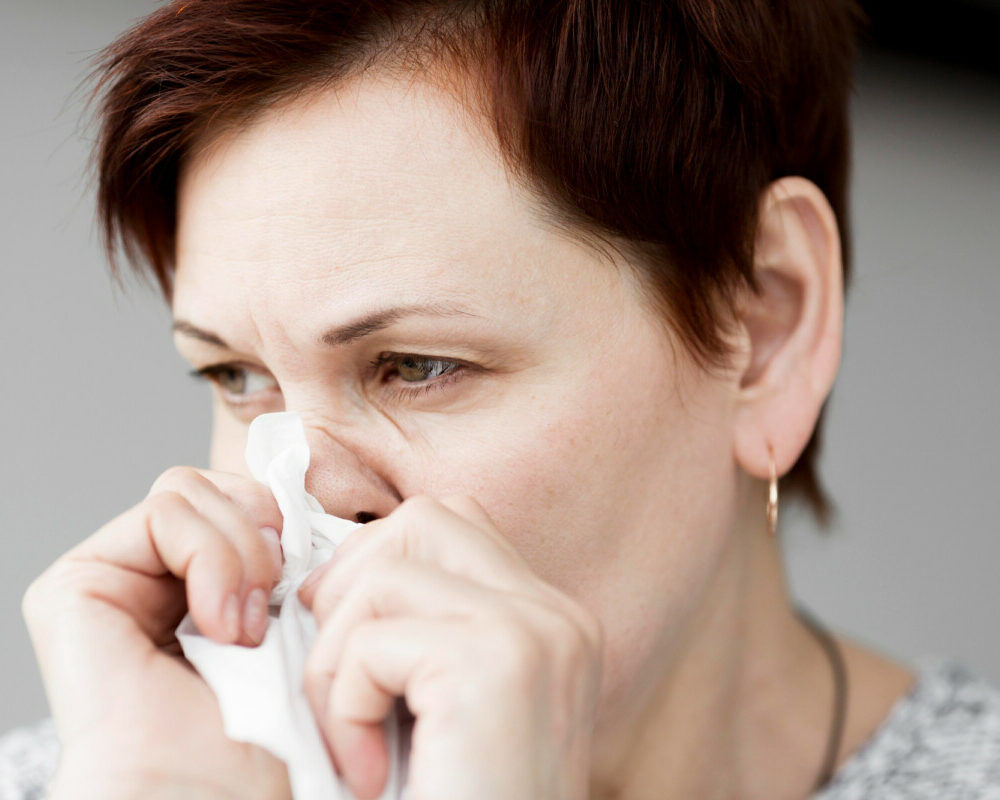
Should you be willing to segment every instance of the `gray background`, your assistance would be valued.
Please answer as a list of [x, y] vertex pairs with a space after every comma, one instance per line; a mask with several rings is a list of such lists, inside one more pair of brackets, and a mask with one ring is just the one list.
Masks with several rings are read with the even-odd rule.
[[[803, 514], [782, 519], [793, 586], [802, 602], [834, 626], [903, 659], [934, 651], [957, 656], [1000, 683], [1000, 644], [996, 628], [1000, 585], [995, 576], [1000, 558], [999, 425], [997, 421], [1000, 262], [1000, 81], [986, 76], [869, 54], [860, 69], [855, 112], [857, 140], [855, 197], [856, 277], [848, 301], [845, 357], [831, 403], [822, 472], [841, 513], [831, 536], [817, 535]], [[91, 136], [80, 126], [82, 93], [76, 91], [93, 53], [155, 3], [135, 0], [0, 0], [0, 261], [4, 282], [0, 295], [3, 377], [0, 398], [3, 555], [0, 559], [0, 731], [46, 714], [44, 697], [20, 613], [20, 598], [29, 581], [62, 552], [142, 497], [156, 475], [169, 465], [207, 461], [208, 391], [187, 378], [169, 339], [167, 311], [150, 290], [112, 291], [93, 226], [92, 198], [83, 170]]]

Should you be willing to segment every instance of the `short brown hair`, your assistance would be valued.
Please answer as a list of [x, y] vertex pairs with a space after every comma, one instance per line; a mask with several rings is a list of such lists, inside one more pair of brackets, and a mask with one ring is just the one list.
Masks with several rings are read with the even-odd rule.
[[[729, 355], [722, 335], [738, 289], [757, 289], [753, 274], [753, 246], [760, 192], [771, 182], [786, 175], [803, 175], [823, 189], [837, 216], [843, 237], [847, 286], [849, 144], [848, 103], [859, 10], [852, 0], [189, 0], [175, 0], [149, 16], [105, 50], [97, 67], [101, 130], [96, 153], [101, 224], [113, 267], [119, 244], [135, 268], [153, 275], [167, 300], [171, 296], [178, 173], [194, 142], [223, 126], [246, 122], [266, 106], [317, 85], [330, 84], [388, 56], [459, 54], [480, 73], [489, 117], [504, 157], [564, 219], [609, 240], [625, 243], [672, 328], [702, 367], [724, 366]], [[831, 509], [816, 472], [823, 412], [811, 439], [784, 482], [785, 493], [805, 499], [823, 525]]]

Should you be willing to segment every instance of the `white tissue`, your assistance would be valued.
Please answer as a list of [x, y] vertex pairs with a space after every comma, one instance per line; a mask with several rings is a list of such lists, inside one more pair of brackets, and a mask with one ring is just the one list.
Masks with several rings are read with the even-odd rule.
[[[335, 548], [358, 524], [326, 514], [318, 501], [305, 491], [305, 477], [309, 461], [309, 451], [300, 415], [293, 411], [260, 415], [251, 422], [245, 457], [253, 477], [270, 487], [283, 516], [281, 543], [284, 559], [282, 578], [272, 593], [269, 626], [263, 642], [256, 648], [219, 644], [201, 635], [188, 614], [176, 631], [186, 657], [214, 691], [218, 700], [226, 733], [232, 739], [261, 745], [287, 764], [294, 800], [355, 800], [336, 775], [303, 689], [304, 663], [317, 630], [313, 615], [298, 599], [296, 590], [309, 573], [329, 559]], [[406, 766], [397, 718], [391, 716], [385, 726], [390, 757], [390, 775], [380, 800], [398, 800], [402, 795]]]

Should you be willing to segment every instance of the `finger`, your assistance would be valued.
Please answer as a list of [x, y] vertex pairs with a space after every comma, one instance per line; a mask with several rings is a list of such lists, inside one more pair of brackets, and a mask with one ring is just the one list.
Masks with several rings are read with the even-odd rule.
[[[22, 612], [43, 670], [69, 670], [68, 686], [81, 681], [79, 658], [63, 654], [78, 652], [74, 647], [81, 647], [88, 652], [94, 651], [94, 635], [100, 636], [101, 646], [92, 654], [97, 655], [105, 648], [114, 649], [119, 634], [134, 642], [135, 632], [150, 645], [143, 654], [170, 641], [177, 624], [187, 609], [183, 584], [171, 575], [153, 577], [98, 561], [86, 562], [63, 558], [51, 566], [30, 585], [22, 601]], [[108, 612], [119, 612], [112, 615], [127, 621], [115, 628], [106, 624], [92, 625], [94, 618], [108, 619]], [[85, 610], [80, 597], [102, 601], [107, 609], [96, 614], [92, 608]], [[127, 604], [122, 602], [123, 597], [130, 598]], [[119, 613], [124, 604], [126, 613]]]
[[[239, 640], [241, 644], [252, 645], [262, 641], [269, 623], [267, 607], [271, 589], [281, 577], [280, 545], [276, 541], [277, 534], [272, 527], [258, 527], [258, 521], [268, 521], [271, 517], [261, 516], [254, 520], [210, 479], [197, 470], [187, 467], [174, 467], [163, 473], [153, 485], [149, 495], [172, 491], [186, 497], [193, 507], [229, 539], [237, 551], [244, 565], [244, 583], [240, 592], [242, 626], [245, 634]], [[266, 491], [266, 487], [244, 480], [244, 489], [248, 483], [258, 486]], [[277, 506], [272, 497], [271, 505]]]
[[[220, 642], [235, 642], [241, 639], [245, 579], [243, 560], [231, 540], [194, 509], [185, 496], [165, 491], [156, 494], [111, 521], [67, 555], [68, 559], [100, 562], [151, 577], [172, 575], [185, 581], [188, 607], [199, 629], [206, 635]], [[128, 613], [133, 600], [123, 586], [94, 587]]]
[[338, 769], [351, 791], [361, 800], [378, 797], [384, 788], [389, 772], [389, 756], [383, 725], [391, 713], [397, 697], [405, 697], [413, 680], [419, 677], [421, 665], [427, 664], [434, 654], [452, 652], [468, 639], [468, 626], [452, 621], [437, 621], [397, 618], [369, 621], [355, 628], [346, 643], [340, 669], [326, 681], [323, 695], [313, 707]]
[[[266, 530], [277, 531], [280, 527], [281, 514], [272, 495], [268, 504], [263, 503], [261, 492], [269, 494], [267, 487], [243, 478], [222, 473], [205, 472], [189, 467], [172, 467], [159, 476], [151, 488], [149, 496], [166, 491], [173, 491], [186, 497], [193, 507], [217, 528], [228, 536], [246, 562], [247, 579], [251, 585], [270, 587], [281, 578], [280, 562], [276, 561], [272, 544], [267, 539], [270, 535], [261, 532]], [[216, 484], [215, 479], [228, 480], [231, 490], [239, 488], [229, 495]], [[275, 528], [275, 515], [279, 522]]]
[[175, 631], [188, 609], [184, 583], [172, 575], [166, 575], [156, 578], [104, 564], [94, 564], [93, 587], [90, 595], [121, 609], [121, 598], [129, 598], [124, 610], [147, 639], [157, 648], [167, 647], [176, 641]]
[[274, 527], [267, 526], [259, 529], [259, 533], [263, 538], [271, 559], [273, 571], [273, 577], [275, 581], [280, 581], [284, 562], [284, 557], [280, 542], [280, 534]]
[[333, 603], [329, 614], [323, 618], [317, 617], [320, 627], [310, 655], [310, 661], [319, 673], [336, 671], [342, 648], [351, 632], [357, 626], [374, 619], [402, 616], [431, 619], [474, 619], [483, 624], [493, 616], [511, 613], [511, 595], [496, 593], [469, 579], [439, 570], [433, 566], [418, 562], [395, 559], [378, 561], [360, 580], [345, 588], [339, 603]]
[[240, 474], [185, 466], [170, 468], [162, 474], [154, 484], [154, 489], [158, 484], [167, 483], [177, 477], [174, 473], [178, 473], [182, 479], [187, 472], [194, 473], [208, 480], [243, 511], [253, 522], [256, 527], [271, 527], [280, 532], [282, 530], [283, 518], [277, 503], [269, 487], [253, 479]]
[[[309, 578], [300, 591], [300, 599], [316, 613], [325, 614], [326, 606], [323, 599], [332, 576], [336, 576], [333, 587], [354, 582], [372, 560], [379, 558], [402, 558], [434, 563], [447, 571], [475, 578], [485, 585], [511, 591], [532, 574], [518, 552], [490, 523], [484, 512], [469, 512], [481, 519], [472, 521], [455, 510], [427, 497], [416, 497], [407, 500], [387, 517], [358, 528], [338, 547], [328, 565]], [[333, 588], [333, 596], [338, 595], [340, 588]], [[462, 501], [451, 499], [451, 503], [457, 505]]]
[[500, 643], [489, 648], [489, 663], [482, 663], [481, 668], [529, 675], [539, 665], [542, 652], [547, 669], [570, 674], [581, 663], [600, 663], [602, 648], [599, 626], [590, 623], [588, 614], [564, 597], [522, 595], [489, 589], [468, 578], [444, 572], [432, 565], [398, 559], [378, 562], [361, 579], [349, 587], [321, 625], [308, 658], [306, 688], [310, 701], [318, 710], [323, 708], [330, 678], [340, 671], [344, 648], [356, 629], [374, 620], [399, 619], [459, 622], [481, 639]]

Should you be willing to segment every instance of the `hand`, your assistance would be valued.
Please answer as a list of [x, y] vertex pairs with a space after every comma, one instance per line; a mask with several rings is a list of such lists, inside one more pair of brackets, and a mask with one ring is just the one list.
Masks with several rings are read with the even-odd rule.
[[300, 591], [300, 597], [313, 611], [321, 628], [307, 663], [306, 688], [336, 767], [358, 798], [375, 798], [385, 785], [388, 765], [386, 745], [380, 722], [389, 715], [396, 697], [403, 697], [416, 719], [409, 767], [408, 800], [580, 800], [588, 794], [590, 743], [600, 684], [601, 631], [595, 617], [536, 576], [477, 504], [467, 497], [436, 501], [421, 496], [404, 502], [390, 515], [356, 530]]
[[277, 538], [260, 533], [260, 527], [281, 528], [281, 515], [267, 487], [240, 476], [181, 467], [164, 472], [145, 500], [116, 518], [57, 561], [29, 587], [24, 600], [24, 610], [62, 746], [60, 763], [50, 797], [290, 798], [284, 764], [262, 749], [226, 739], [214, 693], [182, 658], [173, 632], [188, 607], [201, 632], [217, 641], [251, 645], [260, 640], [267, 623], [266, 599], [280, 573], [281, 559]]

